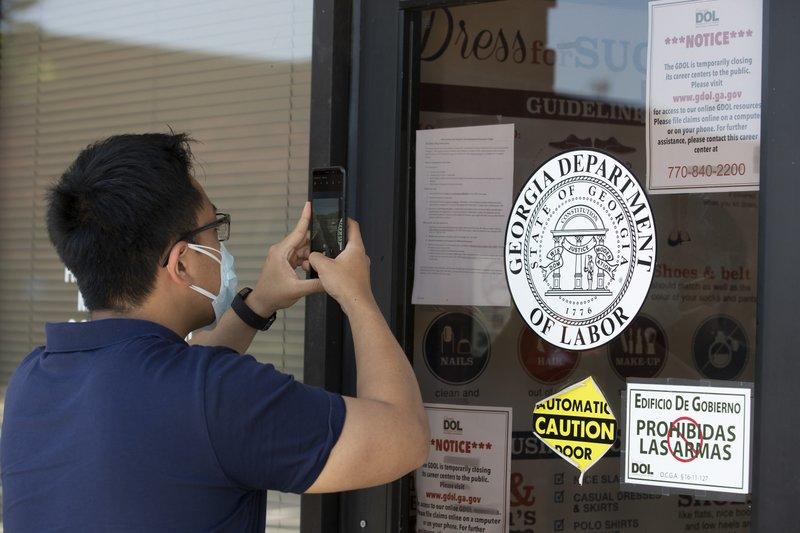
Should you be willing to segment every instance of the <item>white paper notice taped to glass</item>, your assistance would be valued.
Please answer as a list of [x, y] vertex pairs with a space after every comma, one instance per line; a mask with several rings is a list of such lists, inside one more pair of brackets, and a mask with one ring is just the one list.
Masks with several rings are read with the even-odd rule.
[[719, 192], [758, 190], [761, 117], [762, 0], [663, 0], [649, 2], [649, 40], [647, 70], [647, 190], [651, 193]]
[[752, 419], [752, 384], [695, 380], [629, 379], [627, 383], [625, 409], [623, 481], [634, 490], [638, 487], [658, 487], [665, 493], [692, 493], [719, 499], [731, 499], [742, 500], [750, 491]]
[[512, 432], [512, 407], [506, 407], [433, 404], [425, 403], [429, 423], [431, 439], [427, 462], [415, 472], [415, 489], [417, 501], [417, 532], [480, 531], [487, 533], [505, 533], [509, 531], [511, 446]]
[[514, 124], [418, 130], [416, 146], [416, 242], [412, 304], [447, 305], [508, 306], [510, 301], [503, 265], [503, 235], [512, 200], [513, 178]]

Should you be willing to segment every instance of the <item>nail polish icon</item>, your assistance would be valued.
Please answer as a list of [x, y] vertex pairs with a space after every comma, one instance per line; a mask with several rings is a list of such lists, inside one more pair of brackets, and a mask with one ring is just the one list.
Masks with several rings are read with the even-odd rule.
[[455, 353], [454, 333], [452, 327], [447, 325], [442, 329], [441, 338], [441, 354], [450, 354]]

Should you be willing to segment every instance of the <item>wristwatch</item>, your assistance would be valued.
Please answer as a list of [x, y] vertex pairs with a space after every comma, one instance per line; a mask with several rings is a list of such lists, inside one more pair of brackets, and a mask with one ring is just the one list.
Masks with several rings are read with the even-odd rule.
[[253, 289], [249, 287], [245, 287], [236, 294], [230, 306], [244, 323], [257, 330], [266, 331], [270, 327], [277, 317], [277, 312], [273, 312], [269, 317], [263, 317], [252, 310], [245, 302], [246, 298]]

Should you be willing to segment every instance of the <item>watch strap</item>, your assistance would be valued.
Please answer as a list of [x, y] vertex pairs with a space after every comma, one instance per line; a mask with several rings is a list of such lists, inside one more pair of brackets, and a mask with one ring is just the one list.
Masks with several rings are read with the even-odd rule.
[[246, 304], [245, 300], [252, 290], [250, 287], [245, 287], [237, 293], [231, 304], [231, 308], [235, 311], [239, 318], [249, 326], [260, 331], [266, 331], [270, 327], [277, 317], [277, 312], [273, 312], [269, 317], [264, 317], [258, 314], [254, 311]]

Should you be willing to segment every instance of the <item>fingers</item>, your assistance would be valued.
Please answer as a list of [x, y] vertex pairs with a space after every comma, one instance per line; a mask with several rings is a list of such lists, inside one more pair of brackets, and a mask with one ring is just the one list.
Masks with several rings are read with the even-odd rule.
[[296, 268], [302, 264], [307, 259], [310, 252], [310, 244], [305, 240], [301, 247], [291, 251], [288, 258], [290, 264], [292, 268]]
[[285, 237], [281, 243], [281, 247], [287, 254], [292, 250], [302, 245], [307, 236], [308, 231], [311, 218], [311, 204], [308, 200], [304, 206], [300, 217], [294, 229]]
[[297, 257], [301, 259], [306, 259], [311, 252], [310, 248], [310, 244], [307, 240], [303, 245], [295, 250]]
[[325, 255], [319, 252], [314, 251], [310, 253], [308, 257], [308, 261], [310, 264], [318, 273], [323, 272], [330, 267], [330, 263], [333, 263], [334, 260], [325, 256]]
[[294, 285], [295, 287], [295, 294], [298, 298], [301, 297], [320, 292], [324, 292], [324, 288], [322, 283], [319, 278], [311, 278], [313, 279], [297, 280]]
[[347, 241], [346, 248], [351, 246], [351, 243], [353, 243], [353, 247], [364, 249], [364, 245], [360, 231], [360, 225], [353, 218], [347, 217], [347, 236], [346, 234]]

